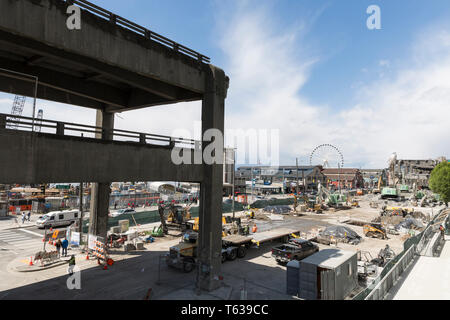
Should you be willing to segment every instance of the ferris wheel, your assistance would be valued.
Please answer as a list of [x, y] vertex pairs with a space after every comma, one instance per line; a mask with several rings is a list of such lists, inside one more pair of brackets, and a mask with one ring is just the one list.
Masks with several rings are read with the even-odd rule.
[[313, 151], [310, 156], [310, 165], [312, 166], [316, 165], [320, 165], [326, 168], [338, 168], [336, 167], [344, 168], [344, 158], [342, 153], [336, 146], [329, 144], [323, 144], [316, 147]]

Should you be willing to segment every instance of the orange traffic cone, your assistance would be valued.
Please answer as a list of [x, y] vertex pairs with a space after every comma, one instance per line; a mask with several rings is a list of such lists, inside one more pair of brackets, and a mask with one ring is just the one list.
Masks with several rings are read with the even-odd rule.
[[86, 260], [89, 260], [89, 254], [86, 255]]
[[31, 256], [30, 259], [29, 265], [32, 266], [33, 266], [33, 261]]

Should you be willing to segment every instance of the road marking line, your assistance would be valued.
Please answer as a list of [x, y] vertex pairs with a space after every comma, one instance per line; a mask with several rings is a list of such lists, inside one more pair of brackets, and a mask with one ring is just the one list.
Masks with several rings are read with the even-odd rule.
[[26, 240], [30, 240], [30, 238], [21, 236], [16, 237], [2, 238], [0, 238], [0, 240], [2, 240], [7, 242], [9, 241]]
[[43, 235], [38, 233], [34, 232], [24, 229], [19, 229], [20, 231], [35, 235], [41, 238], [43, 237]]

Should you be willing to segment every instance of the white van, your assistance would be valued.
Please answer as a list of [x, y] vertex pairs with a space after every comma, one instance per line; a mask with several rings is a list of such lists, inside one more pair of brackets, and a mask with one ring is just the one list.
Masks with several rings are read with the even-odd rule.
[[36, 222], [36, 226], [41, 229], [42, 228], [50, 228], [54, 227], [67, 226], [71, 225], [77, 221], [80, 217], [79, 210], [68, 210], [66, 211], [59, 211], [51, 212], [39, 218]]

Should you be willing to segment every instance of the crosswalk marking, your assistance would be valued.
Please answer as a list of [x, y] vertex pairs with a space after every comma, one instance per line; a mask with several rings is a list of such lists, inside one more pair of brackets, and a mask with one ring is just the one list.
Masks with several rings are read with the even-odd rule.
[[21, 229], [17, 229], [20, 231], [35, 235], [35, 236], [42, 237], [43, 237], [43, 235], [35, 232], [29, 231], [31, 230]]
[[34, 243], [38, 240], [30, 235], [23, 233], [19, 233], [10, 231], [6, 231], [4, 232], [0, 232], [0, 241], [2, 241], [8, 244], [17, 245], [21, 246], [22, 244], [24, 245]]

